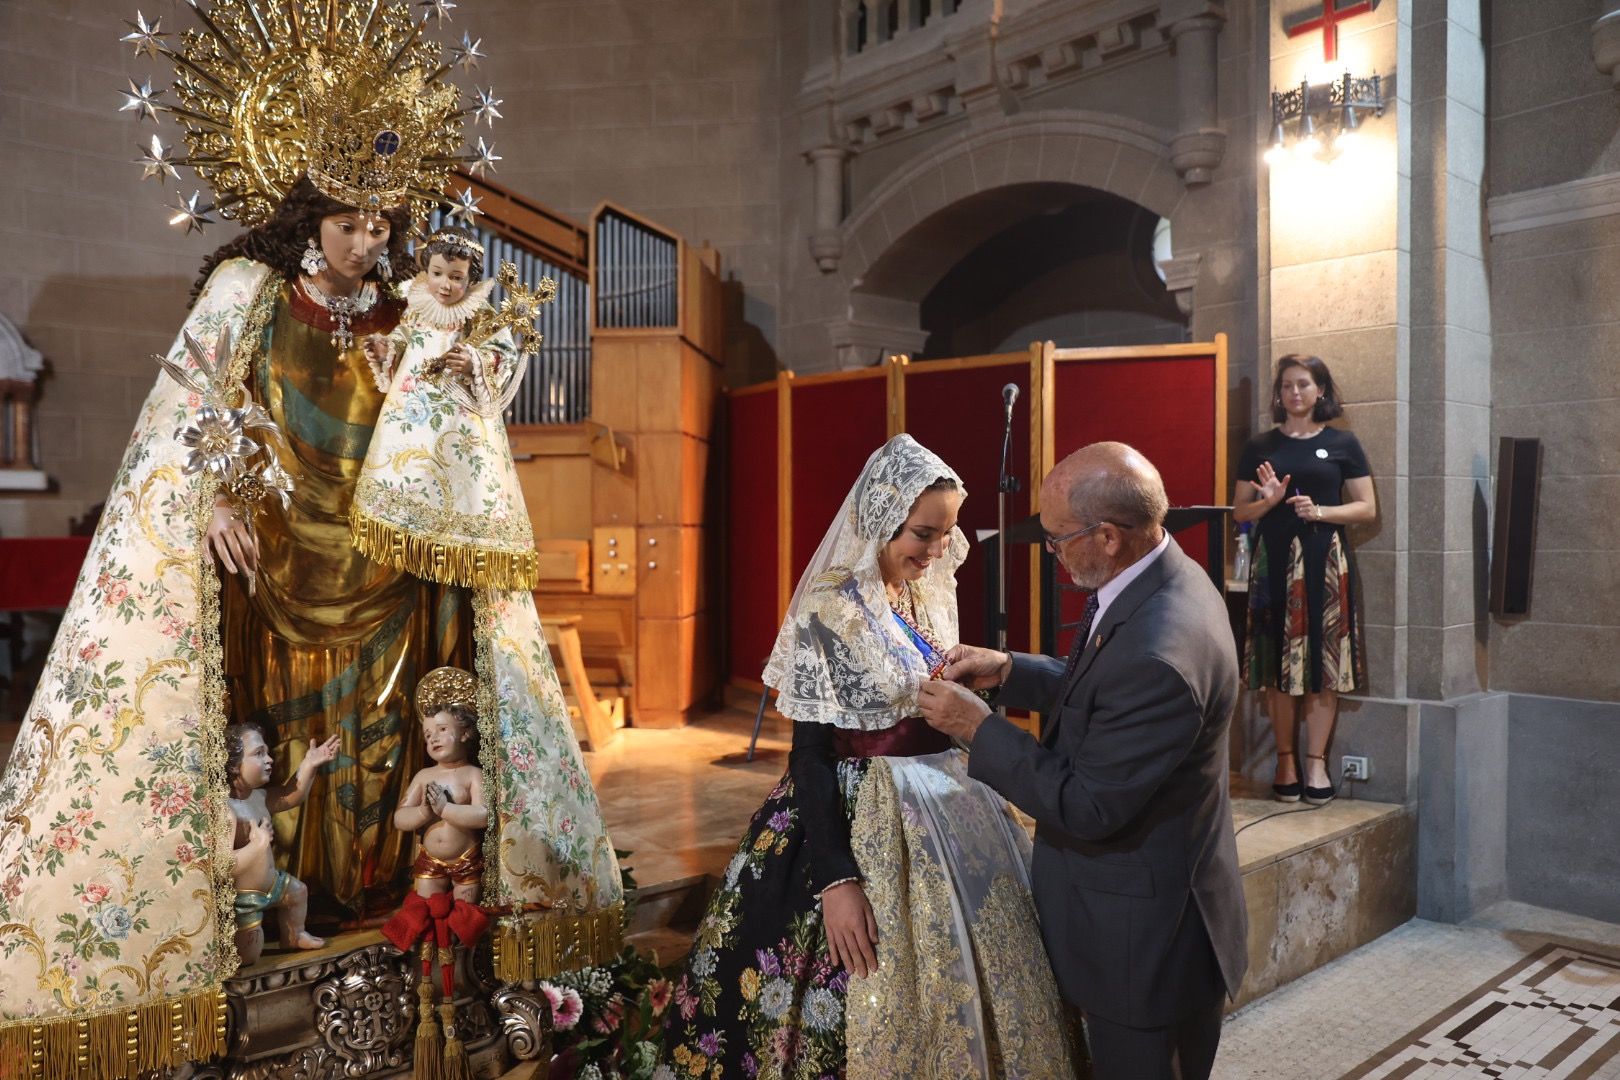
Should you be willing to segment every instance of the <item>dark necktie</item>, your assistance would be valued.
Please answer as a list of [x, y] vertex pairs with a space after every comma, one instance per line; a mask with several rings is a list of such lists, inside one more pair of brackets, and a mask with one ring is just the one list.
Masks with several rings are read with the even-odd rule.
[[1089, 639], [1092, 627], [1099, 608], [1098, 592], [1092, 591], [1076, 631], [1074, 641], [1064, 669], [1061, 685], [1066, 685], [1070, 677], [1073, 673]]

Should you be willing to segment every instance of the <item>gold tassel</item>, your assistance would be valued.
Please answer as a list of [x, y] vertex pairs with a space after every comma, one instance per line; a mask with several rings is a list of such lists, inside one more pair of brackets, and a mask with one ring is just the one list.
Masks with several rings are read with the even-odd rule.
[[[415, 1080], [443, 1080], [443, 1048], [439, 1026], [435, 1021], [433, 999], [434, 993], [430, 971], [424, 971], [417, 987], [418, 999], [418, 1028], [414, 1045], [413, 1074]], [[422, 949], [427, 950], [432, 946], [424, 944]]]
[[498, 920], [491, 934], [495, 973], [499, 981], [509, 984], [551, 978], [562, 972], [606, 963], [618, 955], [623, 947], [623, 903], [616, 903], [600, 910], [578, 914], [569, 912], [539, 911], [504, 917]]
[[472, 1080], [471, 1066], [465, 1045], [459, 1036], [455, 1024], [455, 1005], [447, 1000], [439, 1005], [441, 1023], [445, 1033], [442, 1080]]
[[226, 1050], [227, 997], [221, 988], [210, 988], [179, 997], [153, 1001], [134, 1007], [34, 1021], [22, 1020], [0, 1025], [0, 1076], [7, 1080], [131, 1080], [142, 1074], [217, 1057]]
[[356, 505], [349, 510], [352, 547], [371, 560], [431, 581], [473, 588], [489, 588], [505, 591], [532, 591], [538, 583], [538, 556], [534, 550], [512, 551], [466, 543], [446, 543], [412, 533], [368, 515]]

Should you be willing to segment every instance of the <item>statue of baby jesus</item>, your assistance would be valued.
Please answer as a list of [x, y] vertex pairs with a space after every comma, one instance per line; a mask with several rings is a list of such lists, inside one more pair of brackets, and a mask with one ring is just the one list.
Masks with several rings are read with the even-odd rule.
[[420, 849], [412, 869], [417, 893], [425, 898], [453, 889], [454, 899], [478, 904], [484, 865], [482, 850], [483, 834], [488, 822], [480, 766], [476, 764], [477, 742], [476, 683], [468, 671], [444, 666], [425, 675], [417, 687], [416, 702], [428, 754], [434, 763], [416, 773], [393, 817], [395, 828], [420, 832]]
[[335, 759], [340, 739], [335, 735], [319, 745], [312, 741], [291, 783], [270, 787], [274, 763], [262, 731], [251, 723], [232, 723], [225, 730], [230, 802], [237, 826], [233, 844], [237, 951], [244, 966], [254, 963], [262, 953], [264, 941], [263, 922], [265, 910], [276, 909], [282, 948], [311, 949], [323, 947], [325, 940], [308, 933], [305, 927], [309, 891], [302, 882], [276, 867], [272, 847], [271, 815], [303, 804], [311, 789], [317, 768]]

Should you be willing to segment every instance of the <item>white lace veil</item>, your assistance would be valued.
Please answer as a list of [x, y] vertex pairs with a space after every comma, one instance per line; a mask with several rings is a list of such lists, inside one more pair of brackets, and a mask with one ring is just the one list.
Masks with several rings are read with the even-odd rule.
[[[905, 434], [897, 435], [872, 454], [800, 579], [762, 680], [779, 691], [777, 709], [792, 720], [827, 723], [850, 729], [880, 730], [917, 713], [917, 692], [929, 676], [927, 664], [892, 616], [878, 562], [879, 551], [900, 530], [920, 494], [937, 480], [950, 479], [965, 498], [961, 478], [940, 458]], [[919, 622], [941, 651], [959, 642], [955, 572], [968, 551], [967, 539], [953, 526], [943, 556], [932, 563], [915, 587]]]

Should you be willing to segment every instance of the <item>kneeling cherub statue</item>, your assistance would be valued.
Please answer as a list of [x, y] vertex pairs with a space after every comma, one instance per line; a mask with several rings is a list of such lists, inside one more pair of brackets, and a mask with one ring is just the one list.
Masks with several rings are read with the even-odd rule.
[[420, 770], [410, 783], [393, 818], [395, 828], [419, 832], [420, 849], [413, 865], [416, 892], [424, 898], [452, 890], [455, 900], [478, 904], [484, 866], [482, 843], [489, 816], [484, 800], [482, 769], [476, 762], [478, 741], [475, 679], [468, 671], [443, 666], [425, 675], [417, 687], [416, 704], [428, 756], [434, 763]]
[[230, 804], [237, 824], [233, 845], [237, 952], [244, 967], [258, 961], [264, 946], [263, 918], [266, 910], [276, 910], [282, 949], [316, 949], [325, 945], [325, 940], [306, 931], [308, 889], [301, 881], [275, 866], [271, 815], [301, 805], [309, 795], [317, 768], [335, 759], [340, 743], [336, 734], [319, 745], [312, 741], [291, 782], [271, 787], [274, 763], [262, 730], [250, 723], [232, 723], [225, 728]]

